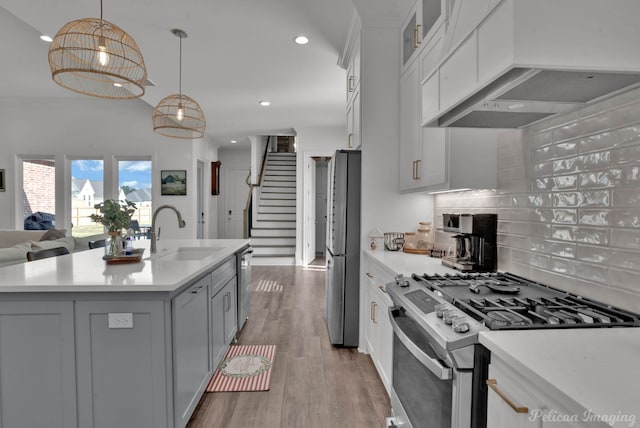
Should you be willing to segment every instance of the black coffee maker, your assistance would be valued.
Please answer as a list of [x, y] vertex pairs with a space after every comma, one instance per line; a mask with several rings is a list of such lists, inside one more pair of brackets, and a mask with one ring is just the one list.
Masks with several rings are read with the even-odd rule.
[[446, 256], [441, 259], [443, 265], [465, 272], [495, 272], [497, 268], [497, 214], [443, 214], [443, 231], [454, 233], [451, 237], [451, 244]]

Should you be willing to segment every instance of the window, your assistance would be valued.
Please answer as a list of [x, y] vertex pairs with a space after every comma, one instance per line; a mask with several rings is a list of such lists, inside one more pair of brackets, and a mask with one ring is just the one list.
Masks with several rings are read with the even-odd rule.
[[148, 237], [148, 232], [151, 225], [151, 219], [153, 210], [152, 205], [152, 161], [147, 159], [135, 160], [128, 160], [120, 159], [118, 162], [118, 172], [119, 200], [128, 200], [136, 204], [137, 209], [132, 218], [132, 227], [137, 236]]
[[103, 226], [92, 221], [89, 216], [95, 213], [94, 205], [104, 201], [104, 164], [103, 160], [71, 160], [71, 210], [72, 236], [76, 237], [80, 237], [103, 233]]
[[24, 216], [24, 229], [46, 230], [55, 226], [55, 210], [56, 200], [55, 185], [56, 165], [54, 159], [24, 159], [22, 163], [23, 212]]

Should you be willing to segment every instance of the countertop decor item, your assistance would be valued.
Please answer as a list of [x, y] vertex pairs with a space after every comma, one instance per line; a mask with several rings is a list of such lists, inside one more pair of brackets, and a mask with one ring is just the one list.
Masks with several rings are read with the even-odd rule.
[[388, 232], [384, 234], [384, 244], [385, 248], [389, 251], [396, 251], [400, 250], [403, 246], [404, 242], [404, 234], [400, 232]]
[[124, 248], [122, 234], [122, 230], [128, 228], [131, 221], [131, 218], [136, 209], [136, 204], [128, 200], [120, 201], [112, 199], [108, 199], [100, 203], [94, 205], [95, 209], [99, 210], [100, 214], [92, 214], [90, 217], [94, 222], [99, 223], [106, 227], [108, 231], [108, 235], [106, 239], [105, 254], [110, 257], [121, 256]]
[[105, 260], [107, 264], [114, 264], [133, 263], [137, 263], [141, 261], [144, 252], [144, 248], [136, 248], [138, 249], [133, 249], [132, 254], [128, 255], [122, 254], [118, 256], [114, 255], [104, 255], [102, 260]]
[[429, 251], [433, 248], [433, 241], [431, 235], [431, 222], [419, 222], [419, 227], [416, 233], [416, 249], [422, 250]]
[[72, 21], [63, 26], [54, 37], [49, 47], [48, 58], [53, 80], [59, 85], [78, 93], [101, 98], [118, 99], [132, 99], [144, 96], [147, 79], [147, 72], [142, 54], [135, 40], [119, 27], [103, 19], [102, 1], [100, 1], [100, 18], [86, 18]]
[[185, 139], [195, 139], [203, 137], [206, 125], [204, 113], [198, 103], [193, 99], [183, 94], [181, 89], [182, 75], [182, 39], [187, 37], [187, 33], [180, 29], [172, 29], [171, 31], [180, 41], [179, 93], [168, 96], [160, 100], [153, 112], [152, 116], [153, 128], [156, 133], [169, 137]]

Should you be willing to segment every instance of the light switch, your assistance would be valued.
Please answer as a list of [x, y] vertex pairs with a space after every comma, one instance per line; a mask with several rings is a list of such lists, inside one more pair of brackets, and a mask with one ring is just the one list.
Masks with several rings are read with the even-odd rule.
[[125, 328], [133, 328], [133, 313], [108, 313], [108, 328], [112, 329]]

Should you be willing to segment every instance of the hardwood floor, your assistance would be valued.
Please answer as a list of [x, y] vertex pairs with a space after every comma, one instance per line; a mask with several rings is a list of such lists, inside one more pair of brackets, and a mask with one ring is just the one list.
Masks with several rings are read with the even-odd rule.
[[269, 392], [231, 392], [205, 393], [187, 428], [209, 428], [290, 427], [303, 428], [326, 427], [385, 427], [385, 419], [390, 413], [389, 398], [369, 356], [352, 349], [335, 348], [330, 344], [324, 318], [325, 298], [324, 282], [325, 270], [292, 266], [252, 266], [252, 290], [262, 281], [276, 281], [282, 291], [253, 292], [249, 319], [238, 338], [238, 344], [276, 344], [277, 348]]

